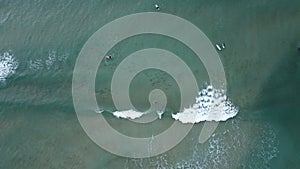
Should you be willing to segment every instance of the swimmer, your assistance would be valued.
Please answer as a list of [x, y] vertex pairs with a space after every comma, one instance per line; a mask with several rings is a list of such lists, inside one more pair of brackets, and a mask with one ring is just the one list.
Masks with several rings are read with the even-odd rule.
[[225, 43], [222, 43], [221, 45], [222, 49], [225, 49], [226, 48]]

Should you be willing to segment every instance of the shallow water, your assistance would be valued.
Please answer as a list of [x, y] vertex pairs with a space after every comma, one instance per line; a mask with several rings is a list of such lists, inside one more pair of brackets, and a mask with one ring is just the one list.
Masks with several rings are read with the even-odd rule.
[[[129, 1], [87, 1], [81, 2], [72, 0], [66, 1], [59, 0], [51, 1], [18, 1], [0, 0], [0, 7], [0, 127], [0, 168], [76, 168], [80, 169], [87, 168], [194, 168], [298, 168], [300, 161], [299, 111], [300, 75], [300, 54], [296, 48], [300, 35], [300, 11], [300, 4], [297, 0], [287, 2], [278, 0], [227, 2], [191, 1], [187, 3], [180, 1], [150, 1], [144, 2], [135, 0]], [[203, 123], [196, 124], [186, 138], [173, 149], [156, 157], [140, 159], [130, 159], [114, 155], [100, 148], [87, 137], [77, 119], [72, 100], [72, 75], [76, 59], [83, 45], [94, 32], [107, 23], [122, 16], [138, 12], [155, 11], [153, 4], [159, 3], [163, 12], [179, 16], [188, 20], [201, 29], [213, 43], [226, 42], [226, 49], [219, 53], [225, 70], [227, 81], [227, 95], [240, 110], [236, 117], [220, 124], [212, 137], [202, 145], [197, 142]], [[99, 104], [106, 110], [114, 110], [110, 89], [110, 85], [113, 72], [121, 61], [132, 52], [146, 48], [162, 48], [173, 52], [187, 63], [195, 76], [200, 90], [209, 82], [207, 73], [202, 63], [187, 46], [171, 38], [155, 35], [142, 35], [129, 38], [117, 44], [109, 53], [114, 56], [112, 60], [101, 63], [95, 82], [96, 86], [95, 93]], [[174, 79], [166, 73], [156, 70], [146, 70], [134, 78], [130, 87], [131, 102], [140, 110], [149, 109], [148, 93], [157, 87], [165, 92], [168, 100], [165, 118], [143, 125], [114, 117], [105, 111], [104, 116], [111, 125], [120, 132], [137, 137], [147, 137], [160, 133], [172, 124], [171, 113], [178, 111], [180, 104], [180, 91]], [[8, 51], [16, 63], [11, 66], [3, 64]]]

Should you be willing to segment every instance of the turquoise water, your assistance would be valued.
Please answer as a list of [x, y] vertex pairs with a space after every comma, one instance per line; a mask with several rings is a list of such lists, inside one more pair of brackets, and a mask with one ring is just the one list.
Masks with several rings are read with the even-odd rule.
[[[296, 1], [225, 1], [190, 1], [186, 2], [178, 1], [88, 1], [82, 2], [73, 0], [65, 1], [10, 1], [0, 0], [0, 62], [10, 60], [14, 65], [9, 73], [3, 73], [8, 67], [0, 67], [0, 124], [0, 168], [6, 169], [15, 168], [79, 168], [104, 168], [110, 169], [127, 168], [240, 168], [299, 168], [300, 162], [299, 108], [300, 80], [300, 54], [296, 48], [300, 35], [300, 3]], [[156, 157], [141, 159], [130, 159], [114, 155], [102, 149], [90, 140], [81, 127], [77, 119], [72, 100], [72, 75], [76, 59], [83, 45], [92, 34], [108, 22], [128, 14], [154, 11], [154, 3], [159, 3], [163, 12], [179, 16], [191, 22], [201, 29], [213, 43], [226, 42], [227, 48], [219, 53], [226, 72], [228, 95], [233, 102], [240, 110], [238, 116], [225, 122], [221, 122], [214, 135], [204, 144], [199, 144], [198, 139], [203, 123], [195, 125], [186, 138], [173, 149]], [[109, 88], [113, 72], [117, 66], [128, 54], [144, 48], [155, 47], [172, 51], [188, 64], [196, 77], [200, 88], [208, 81], [207, 73], [201, 61], [184, 45], [173, 39], [156, 35], [141, 35], [124, 40], [111, 49], [110, 53], [117, 57], [107, 63], [102, 63], [95, 82], [96, 86], [95, 91], [98, 103], [107, 110], [114, 110]], [[165, 73], [157, 70], [148, 70], [137, 75], [131, 84], [130, 93], [133, 104], [141, 110], [149, 108], [148, 93], [155, 88], [163, 89], [168, 96], [167, 116], [162, 120], [140, 126], [126, 120], [116, 119], [108, 113], [103, 114], [116, 130], [131, 136], [146, 137], [159, 133], [172, 124], [170, 114], [179, 109], [180, 93], [174, 79]]]

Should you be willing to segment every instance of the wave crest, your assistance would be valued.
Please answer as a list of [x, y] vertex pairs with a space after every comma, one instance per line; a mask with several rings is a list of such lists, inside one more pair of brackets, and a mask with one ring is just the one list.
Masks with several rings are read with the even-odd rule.
[[9, 52], [5, 52], [1, 55], [0, 56], [0, 84], [2, 81], [2, 83], [6, 81], [6, 80], [9, 76], [13, 75], [18, 67], [19, 64], [14, 57], [15, 56], [11, 53]]
[[224, 90], [220, 89], [217, 89], [210, 85], [209, 85], [204, 89], [203, 89], [199, 92], [195, 102], [193, 105], [188, 108], [185, 108], [183, 111], [176, 114], [172, 114], [172, 116], [175, 120], [179, 120], [183, 123], [198, 123], [202, 121], [224, 121], [237, 115], [239, 109], [235, 106], [233, 104], [227, 97]]
[[[238, 109], [227, 97], [224, 90], [215, 88], [211, 85], [208, 85], [206, 88], [201, 90], [195, 100], [195, 103], [188, 108], [186, 108], [182, 111], [176, 114], [172, 114], [172, 118], [179, 121], [183, 123], [198, 123], [204, 121], [224, 121], [237, 115]], [[140, 112], [133, 110], [126, 110], [122, 111], [116, 111], [111, 113], [118, 118], [129, 119], [135, 119], [140, 118], [148, 112]], [[163, 112], [156, 112], [160, 119], [161, 119]]]

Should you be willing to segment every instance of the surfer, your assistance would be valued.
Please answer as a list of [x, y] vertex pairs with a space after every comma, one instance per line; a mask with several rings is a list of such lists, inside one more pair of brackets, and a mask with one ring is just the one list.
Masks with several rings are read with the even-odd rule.
[[220, 43], [222, 44], [215, 44], [215, 48], [216, 47], [218, 51], [222, 51], [221, 50], [226, 48], [225, 43]]
[[110, 59], [111, 61], [112, 57], [111, 55], [105, 55], [104, 58], [105, 65], [107, 66], [109, 61]]
[[153, 5], [155, 6], [156, 10], [158, 10], [159, 12], [160, 8], [158, 4]]
[[112, 56], [111, 55], [107, 55], [106, 54], [105, 59], [112, 59]]

